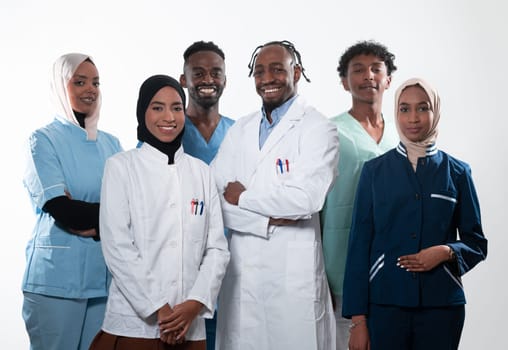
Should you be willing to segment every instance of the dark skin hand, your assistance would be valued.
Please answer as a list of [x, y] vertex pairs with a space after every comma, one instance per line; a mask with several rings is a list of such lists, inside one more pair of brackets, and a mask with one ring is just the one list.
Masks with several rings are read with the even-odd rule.
[[450, 256], [450, 248], [446, 245], [437, 245], [422, 250], [416, 254], [402, 256], [398, 258], [398, 266], [410, 272], [422, 272], [429, 271], [433, 269], [440, 264], [448, 261]]
[[[168, 344], [173, 345], [184, 342], [182, 341], [178, 342], [176, 339], [176, 332], [164, 331], [160, 330], [160, 337], [161, 341]], [[173, 313], [173, 309], [168, 305], [170, 304], [165, 304], [164, 306], [159, 309], [157, 313], [157, 317], [159, 324], [164, 319], [168, 318]]]
[[365, 316], [363, 315], [352, 316], [352, 323], [357, 325], [350, 329], [349, 350], [369, 350], [370, 348], [369, 334], [367, 324], [365, 320]]
[[187, 300], [182, 303], [174, 306], [171, 313], [165, 314], [161, 317], [158, 318], [160, 331], [162, 341], [162, 335], [168, 334], [172, 339], [175, 343], [167, 342], [169, 344], [181, 343], [185, 340], [185, 336], [192, 322], [197, 316], [203, 307], [203, 304], [195, 300]]
[[[246, 190], [245, 186], [241, 183], [237, 181], [233, 182], [229, 182], [224, 190], [224, 197], [226, 201], [230, 204], [234, 205], [238, 205], [240, 195]], [[269, 222], [270, 225], [281, 226], [291, 225], [295, 224], [298, 220], [294, 220], [282, 218], [274, 218], [270, 217]]]
[[246, 188], [240, 182], [236, 181], [234, 182], [229, 182], [225, 188], [224, 191], [224, 197], [226, 201], [230, 204], [234, 205], [238, 205], [240, 194], [246, 190]]

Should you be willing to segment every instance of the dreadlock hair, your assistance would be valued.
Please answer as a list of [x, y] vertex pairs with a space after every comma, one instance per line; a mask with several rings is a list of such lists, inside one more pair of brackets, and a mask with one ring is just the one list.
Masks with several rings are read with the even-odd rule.
[[261, 49], [267, 46], [273, 45], [277, 45], [282, 47], [286, 49], [290, 54], [295, 62], [301, 69], [302, 74], [306, 81], [310, 83], [310, 79], [306, 76], [305, 72], [305, 68], [303, 66], [300, 53], [299, 52], [292, 43], [286, 40], [280, 41], [272, 41], [256, 47], [251, 56], [250, 61], [248, 65], [249, 70], [249, 77], [251, 77], [253, 73], [254, 67], [255, 62]]
[[211, 41], [206, 42], [204, 41], [196, 41], [187, 48], [183, 54], [184, 62], [187, 63], [189, 57], [193, 54], [197, 52], [204, 51], [211, 51], [217, 54], [224, 60], [225, 58], [224, 52], [217, 45]]
[[371, 55], [375, 56], [385, 63], [387, 69], [387, 73], [390, 77], [392, 73], [397, 70], [397, 68], [394, 63], [395, 55], [388, 51], [388, 49], [383, 45], [377, 42], [370, 40], [372, 41], [361, 41], [350, 47], [343, 53], [339, 60], [339, 64], [337, 68], [340, 77], [346, 77], [349, 63], [353, 58], [359, 55]]

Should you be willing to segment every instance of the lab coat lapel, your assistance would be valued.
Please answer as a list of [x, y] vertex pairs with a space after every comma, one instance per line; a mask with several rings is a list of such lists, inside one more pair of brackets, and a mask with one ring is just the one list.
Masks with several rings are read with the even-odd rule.
[[303, 118], [304, 114], [304, 107], [301, 102], [301, 99], [297, 97], [290, 107], [286, 114], [282, 118], [268, 137], [260, 151], [259, 162], [263, 161], [265, 157], [269, 154], [272, 149], [277, 146], [287, 133]]

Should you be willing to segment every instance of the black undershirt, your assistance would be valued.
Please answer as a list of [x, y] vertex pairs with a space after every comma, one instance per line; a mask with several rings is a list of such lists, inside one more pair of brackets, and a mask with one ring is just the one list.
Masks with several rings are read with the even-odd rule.
[[[78, 200], [73, 200], [65, 196], [58, 196], [46, 202], [42, 209], [51, 215], [55, 220], [55, 222], [68, 232], [72, 233], [67, 229], [80, 230], [96, 229], [97, 235], [92, 238], [99, 241], [99, 203], [91, 203]], [[85, 128], [85, 120], [86, 114], [77, 111], [73, 111], [79, 124], [83, 128]]]

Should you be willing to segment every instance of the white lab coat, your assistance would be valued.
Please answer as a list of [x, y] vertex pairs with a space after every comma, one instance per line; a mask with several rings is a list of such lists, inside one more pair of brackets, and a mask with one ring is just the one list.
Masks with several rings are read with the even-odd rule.
[[[215, 177], [221, 198], [225, 226], [230, 229], [230, 246], [231, 258], [219, 297], [217, 336], [216, 348], [222, 350], [279, 350], [283, 349], [322, 350], [335, 350], [335, 323], [329, 290], [324, 269], [318, 213], [336, 176], [338, 157], [338, 134], [336, 128], [325, 116], [306, 104], [301, 97], [297, 97], [260, 150], [259, 145], [259, 127], [262, 116], [260, 111], [240, 119], [230, 128], [211, 166]], [[247, 189], [240, 196], [238, 207], [225, 202], [222, 192], [229, 181], [240, 181]], [[291, 226], [268, 226], [269, 217], [301, 220]]]
[[176, 152], [174, 164], [168, 165], [168, 157], [145, 142], [140, 148], [117, 154], [107, 160], [102, 185], [100, 215], [100, 232], [105, 260], [113, 276], [102, 330], [112, 334], [140, 338], [159, 338], [156, 310], [168, 302], [171, 307], [188, 299], [200, 301], [205, 307], [192, 324], [186, 336], [187, 340], [205, 339], [204, 317], [212, 318], [216, 300], [229, 258], [221, 214], [220, 203], [213, 178], [206, 163], [183, 153], [182, 147]]

